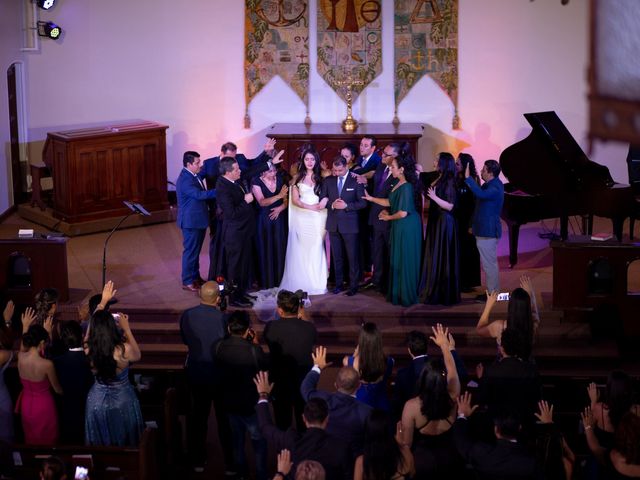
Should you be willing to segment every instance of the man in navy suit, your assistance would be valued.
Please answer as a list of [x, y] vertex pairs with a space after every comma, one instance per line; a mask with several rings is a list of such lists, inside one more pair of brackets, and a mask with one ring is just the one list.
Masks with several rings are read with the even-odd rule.
[[380, 155], [376, 152], [377, 142], [376, 137], [369, 135], [362, 137], [359, 147], [360, 155], [357, 162], [359, 166], [352, 171], [359, 175], [364, 175], [367, 179], [371, 179], [377, 167], [381, 161]]
[[326, 360], [326, 347], [318, 346], [313, 355], [314, 367], [308, 373], [301, 384], [301, 393], [304, 400], [308, 401], [313, 398], [322, 398], [327, 402], [329, 409], [329, 419], [325, 430], [332, 436], [343, 439], [348, 442], [354, 455], [359, 455], [363, 449], [365, 424], [372, 411], [372, 407], [356, 399], [355, 394], [361, 384], [358, 372], [353, 367], [345, 366], [339, 370], [335, 382], [336, 392], [332, 393], [316, 389], [321, 372], [329, 365]]
[[356, 294], [361, 275], [358, 253], [358, 211], [366, 207], [366, 201], [363, 197], [365, 188], [348, 172], [346, 159], [338, 155], [333, 163], [333, 175], [325, 179], [321, 188], [321, 197], [328, 199], [327, 205], [328, 211], [326, 223], [326, 229], [330, 234], [331, 254], [334, 264], [336, 284], [333, 293], [339, 293], [344, 289], [343, 282], [343, 265], [345, 253], [348, 261], [350, 281], [350, 285], [347, 295], [352, 296]]
[[[499, 177], [501, 170], [499, 163], [495, 160], [487, 160], [481, 171], [481, 177], [485, 183], [480, 187], [471, 176], [468, 165], [465, 172], [465, 181], [477, 199], [472, 222], [472, 228], [480, 256], [482, 267], [485, 273], [487, 288], [489, 292], [499, 291], [500, 286], [497, 253], [497, 246], [501, 233], [500, 215], [504, 200], [504, 187]], [[483, 299], [480, 295], [478, 299]]]
[[182, 289], [197, 292], [202, 281], [199, 269], [199, 256], [206, 233], [206, 229], [209, 224], [209, 217], [207, 201], [216, 197], [216, 191], [206, 189], [204, 184], [198, 175], [201, 169], [201, 161], [199, 153], [192, 151], [186, 151], [183, 156], [183, 168], [176, 182], [176, 189], [178, 205], [177, 226], [182, 229], [183, 239], [182, 272]]
[[[384, 291], [386, 286], [386, 279], [388, 272], [390, 234], [391, 222], [383, 221], [378, 218], [381, 211], [386, 208], [372, 202], [369, 208], [368, 224], [372, 231], [372, 252], [373, 274], [371, 280], [363, 286], [366, 289], [372, 288]], [[377, 167], [373, 175], [371, 191], [373, 197], [380, 198], [388, 198], [390, 193], [397, 181], [390, 173], [390, 167], [393, 160], [398, 154], [400, 150], [400, 145], [396, 143], [391, 143], [384, 148], [382, 160]]]

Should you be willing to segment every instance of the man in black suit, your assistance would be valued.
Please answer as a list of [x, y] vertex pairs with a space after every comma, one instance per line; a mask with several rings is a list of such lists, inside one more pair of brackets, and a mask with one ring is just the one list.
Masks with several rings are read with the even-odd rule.
[[271, 376], [275, 383], [274, 400], [274, 412], [276, 424], [280, 430], [285, 430], [291, 426], [292, 413], [295, 413], [297, 429], [303, 430], [302, 411], [305, 403], [300, 393], [300, 386], [306, 374], [313, 365], [311, 356], [317, 337], [317, 331], [315, 325], [311, 322], [300, 318], [301, 300], [299, 296], [292, 292], [285, 290], [280, 290], [277, 296], [277, 311], [279, 319], [268, 323], [265, 328], [263, 336], [269, 347], [271, 363]]
[[333, 393], [317, 390], [317, 386], [322, 370], [328, 366], [326, 359], [326, 348], [321, 346], [316, 348], [313, 356], [314, 366], [307, 374], [301, 386], [301, 393], [305, 401], [315, 398], [323, 398], [329, 406], [329, 420], [327, 426], [327, 433], [347, 441], [354, 455], [359, 455], [363, 449], [365, 423], [372, 411], [372, 407], [356, 399], [355, 394], [360, 385], [359, 373], [352, 367], [343, 367], [339, 370], [336, 378], [335, 385], [337, 391]]
[[333, 293], [339, 293], [344, 290], [343, 281], [343, 267], [345, 251], [349, 268], [350, 285], [347, 295], [352, 296], [356, 294], [361, 275], [358, 250], [358, 211], [364, 208], [367, 202], [363, 199], [364, 191], [364, 186], [348, 173], [346, 160], [340, 156], [333, 161], [333, 175], [325, 179], [322, 185], [320, 197], [328, 199], [327, 205], [328, 211], [326, 228], [330, 235], [331, 253], [334, 265], [336, 284]]
[[[376, 289], [386, 291], [388, 274], [390, 235], [391, 222], [383, 221], [378, 218], [381, 211], [386, 208], [372, 202], [369, 208], [368, 225], [371, 231], [371, 242], [373, 273], [371, 280], [364, 285], [364, 289]], [[380, 198], [388, 198], [390, 193], [397, 181], [390, 173], [390, 167], [393, 160], [398, 154], [400, 150], [400, 145], [396, 143], [391, 143], [384, 148], [381, 162], [376, 167], [369, 187], [373, 197]]]
[[188, 442], [192, 465], [196, 471], [202, 471], [206, 458], [206, 444], [208, 420], [212, 402], [214, 406], [218, 427], [218, 432], [228, 472], [232, 469], [233, 461], [231, 446], [231, 433], [228, 417], [223, 407], [221, 373], [219, 367], [213, 356], [213, 348], [216, 343], [224, 338], [227, 332], [226, 316], [220, 310], [219, 285], [213, 281], [207, 281], [200, 289], [200, 305], [185, 310], [180, 319], [180, 331], [183, 343], [188, 346], [188, 355], [185, 364], [191, 395], [191, 409], [188, 418]]
[[254, 381], [259, 395], [259, 399], [256, 409], [261, 433], [276, 452], [286, 449], [291, 450], [292, 460], [295, 465], [304, 460], [315, 460], [323, 466], [326, 472], [326, 479], [340, 478], [351, 479], [353, 472], [353, 458], [348, 444], [341, 438], [330, 435], [326, 431], [329, 418], [329, 408], [326, 401], [320, 398], [312, 398], [306, 403], [302, 417], [307, 430], [301, 434], [292, 428], [282, 430], [273, 425], [268, 404], [270, 394], [274, 385], [269, 383], [267, 372], [260, 372]]
[[218, 342], [214, 348], [214, 356], [220, 368], [222, 383], [222, 398], [231, 426], [233, 445], [233, 455], [238, 474], [247, 476], [248, 467], [244, 448], [245, 444], [245, 436], [248, 431], [252, 443], [256, 460], [257, 479], [266, 479], [266, 460], [267, 452], [266, 443], [259, 431], [255, 409], [258, 398], [253, 381], [258, 372], [268, 369], [268, 358], [259, 345], [255, 333], [250, 327], [250, 320], [247, 311], [236, 310], [228, 317], [228, 331], [230, 336]]
[[452, 428], [456, 448], [467, 464], [472, 464], [477, 474], [476, 478], [481, 480], [512, 479], [543, 479], [542, 469], [536, 464], [535, 457], [522, 445], [517, 440], [521, 426], [517, 418], [507, 411], [503, 411], [494, 418], [494, 433], [497, 440], [495, 444], [476, 441], [472, 438], [469, 430], [468, 419], [478, 406], [471, 406], [471, 395], [467, 392], [458, 398], [458, 417]]
[[252, 256], [252, 246], [255, 229], [255, 215], [253, 206], [251, 205], [254, 200], [252, 193], [240, 182], [241, 174], [239, 164], [235, 159], [228, 157], [220, 160], [220, 170], [222, 175], [218, 179], [216, 185], [218, 207], [220, 208], [223, 218], [221, 237], [227, 256], [227, 272], [233, 289], [230, 299], [230, 305], [238, 307], [247, 307], [252, 305], [251, 300], [246, 294], [249, 280], [249, 272]]

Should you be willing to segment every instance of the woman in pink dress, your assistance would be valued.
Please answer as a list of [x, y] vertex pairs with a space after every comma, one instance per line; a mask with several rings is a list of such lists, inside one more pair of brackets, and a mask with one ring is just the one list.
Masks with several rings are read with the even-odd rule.
[[[26, 444], [41, 445], [55, 444], [58, 438], [58, 427], [57, 414], [51, 388], [58, 394], [62, 394], [62, 389], [58, 381], [53, 362], [42, 357], [49, 335], [43, 326], [36, 324], [32, 324], [22, 338], [23, 349], [18, 356], [18, 371], [23, 388], [16, 405], [16, 413], [20, 413]], [[51, 327], [52, 320], [50, 320], [44, 324]]]

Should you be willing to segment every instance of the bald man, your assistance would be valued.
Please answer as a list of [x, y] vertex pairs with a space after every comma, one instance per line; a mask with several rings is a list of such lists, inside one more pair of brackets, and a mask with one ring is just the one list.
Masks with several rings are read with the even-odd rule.
[[314, 366], [308, 373], [302, 383], [301, 388], [302, 397], [306, 401], [312, 398], [322, 398], [327, 402], [329, 409], [329, 420], [326, 431], [333, 436], [345, 439], [349, 444], [353, 453], [358, 456], [363, 450], [363, 444], [365, 423], [372, 411], [372, 407], [356, 399], [355, 395], [360, 385], [359, 373], [352, 367], [346, 366], [341, 368], [336, 377], [335, 386], [337, 391], [332, 393], [316, 389], [320, 377], [321, 371], [329, 365], [326, 360], [326, 347], [317, 347], [312, 355]]
[[214, 344], [226, 336], [227, 326], [226, 316], [219, 309], [220, 298], [218, 282], [208, 281], [202, 285], [199, 292], [201, 305], [186, 310], [182, 315], [180, 321], [180, 330], [183, 342], [188, 346], [188, 355], [185, 365], [191, 393], [191, 406], [188, 424], [188, 444], [190, 459], [195, 472], [201, 472], [207, 459], [206, 452], [207, 424], [212, 401], [214, 405], [227, 470], [232, 470], [233, 463], [230, 428], [227, 415], [223, 408], [220, 393], [220, 374], [212, 354]]

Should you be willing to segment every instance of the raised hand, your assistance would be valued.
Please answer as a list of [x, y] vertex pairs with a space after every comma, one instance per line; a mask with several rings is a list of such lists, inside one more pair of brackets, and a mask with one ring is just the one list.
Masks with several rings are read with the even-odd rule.
[[487, 302], [486, 302], [488, 306], [491, 306], [496, 303], [499, 292], [497, 291], [490, 292], [487, 290], [485, 291], [487, 298]]
[[289, 474], [292, 468], [291, 454], [288, 449], [284, 449], [277, 455], [277, 472], [285, 475], [285, 476]]
[[273, 388], [273, 383], [269, 383], [268, 371], [259, 371], [253, 381], [256, 386], [257, 391], [259, 395], [264, 394], [269, 395]]
[[598, 402], [598, 390], [596, 385], [593, 381], [588, 385], [587, 389], [589, 398], [592, 405]]
[[583, 412], [581, 412], [581, 417], [584, 428], [586, 433], [587, 430], [593, 429], [595, 422], [591, 408], [589, 406], [585, 408]]
[[46, 330], [49, 335], [50, 339], [52, 334], [53, 328], [53, 315], [48, 315], [45, 320], [43, 324], [44, 329]]
[[364, 193], [362, 198], [368, 201], [372, 201], [373, 198], [366, 189], [364, 189]]
[[355, 178], [357, 183], [360, 184], [367, 184], [368, 182], [367, 178], [365, 176], [354, 173], [351, 173], [351, 176]]
[[437, 323], [435, 327], [431, 327], [434, 334], [433, 336], [430, 336], [430, 339], [438, 346], [443, 350], [448, 349], [449, 347], [449, 342], [448, 340], [449, 332], [448, 328], [443, 327], [443, 324]]
[[550, 424], [548, 423], [553, 423], [553, 406], [544, 400], [540, 400], [538, 403], [538, 407], [539, 411], [535, 415], [541, 423]]
[[520, 287], [524, 289], [530, 296], [534, 295], [533, 283], [528, 275], [523, 274], [519, 279], [520, 283]]
[[25, 333], [36, 318], [34, 309], [30, 307], [27, 307], [21, 317], [21, 321], [23, 330], [23, 333]]
[[332, 362], [326, 362], [326, 355], [327, 351], [326, 347], [322, 346], [318, 346], [312, 354], [312, 358], [315, 366], [316, 366], [322, 370], [332, 364]]
[[[101, 301], [99, 305], [102, 309], [105, 309], [110, 300], [114, 298], [118, 290], [115, 289], [113, 281], [110, 280], [105, 283], [102, 293]], [[95, 312], [90, 312], [91, 315]]]
[[[276, 165], [283, 162], [284, 159], [282, 158], [284, 153], [285, 153], [285, 149], [281, 150], [271, 159], [271, 163], [274, 165]], [[275, 141], [274, 139], [274, 143], [275, 145]]]
[[267, 140], [265, 144], [264, 149], [267, 153], [275, 148], [276, 141], [274, 138], [268, 137], [267, 136]]
[[471, 406], [471, 395], [468, 391], [458, 397], [457, 399], [458, 409], [458, 413], [467, 417], [471, 416], [478, 407], [478, 405]]

